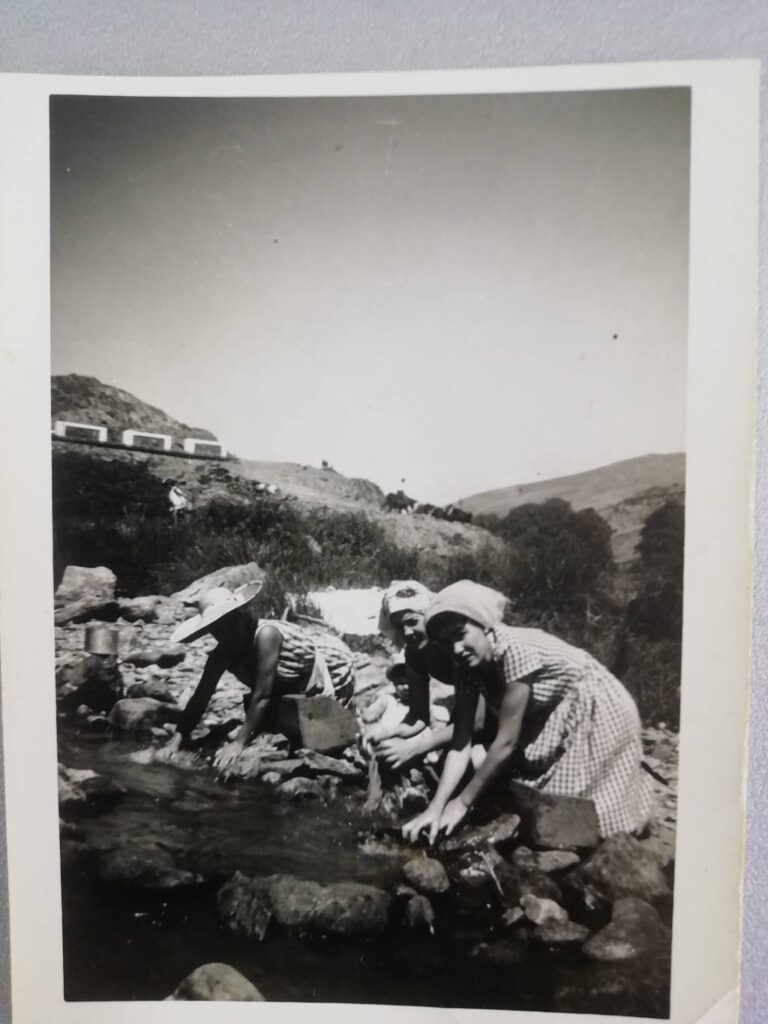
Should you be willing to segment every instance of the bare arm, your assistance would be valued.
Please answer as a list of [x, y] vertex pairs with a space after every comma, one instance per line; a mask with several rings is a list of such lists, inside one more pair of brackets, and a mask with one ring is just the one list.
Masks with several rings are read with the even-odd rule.
[[224, 654], [218, 646], [208, 656], [202, 675], [194, 692], [181, 715], [177, 728], [177, 733], [185, 743], [199, 722], [207, 707], [226, 668], [226, 659]]
[[507, 762], [514, 750], [518, 740], [526, 707], [530, 696], [530, 686], [521, 681], [509, 686], [506, 692], [500, 708], [497, 734], [490, 746], [486, 757], [473, 777], [461, 793], [459, 798], [467, 807], [471, 807], [502, 766]]
[[259, 731], [273, 694], [279, 656], [282, 644], [282, 636], [276, 628], [267, 626], [258, 633], [256, 644], [258, 656], [258, 667], [251, 698], [244, 723], [234, 741], [244, 747], [251, 735]]

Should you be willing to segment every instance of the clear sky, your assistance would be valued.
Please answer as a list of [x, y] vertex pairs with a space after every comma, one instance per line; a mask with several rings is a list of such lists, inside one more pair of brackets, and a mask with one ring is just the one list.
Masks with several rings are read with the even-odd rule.
[[346, 475], [369, 477], [388, 490], [402, 486], [416, 498], [443, 503], [481, 490], [572, 473], [636, 455], [684, 450], [690, 110], [686, 89], [505, 96], [260, 99], [58, 98], [52, 107], [52, 372], [88, 374], [125, 389], [187, 423], [210, 429], [241, 457], [318, 464], [325, 458]]

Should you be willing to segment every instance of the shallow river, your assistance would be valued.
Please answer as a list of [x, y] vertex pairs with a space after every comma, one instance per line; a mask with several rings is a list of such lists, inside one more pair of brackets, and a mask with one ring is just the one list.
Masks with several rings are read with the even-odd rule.
[[[161, 893], [100, 883], [88, 866], [66, 869], [63, 880], [65, 994], [71, 1000], [162, 999], [174, 990], [180, 980], [202, 963], [216, 961], [233, 965], [255, 984], [268, 1000], [377, 1003], [487, 1008], [548, 1009], [561, 986], [591, 984], [585, 965], [539, 953], [517, 967], [480, 964], [467, 955], [476, 942], [492, 940], [480, 906], [467, 917], [449, 900], [437, 909], [436, 936], [399, 929], [379, 936], [345, 939], [291, 937], [271, 930], [261, 943], [230, 935], [221, 925], [214, 900], [220, 882], [238, 870], [248, 874], [290, 873], [318, 881], [360, 881], [388, 888], [402, 877], [399, 855], [361, 852], [358, 833], [371, 823], [361, 813], [364, 794], [343, 795], [325, 805], [287, 801], [259, 782], [220, 783], [210, 772], [194, 772], [169, 765], [138, 765], [125, 758], [135, 745], [79, 735], [64, 725], [60, 737], [60, 760], [70, 768], [90, 768], [120, 783], [128, 792], [110, 812], [80, 823], [91, 846], [107, 849], [136, 836], [171, 850], [179, 866], [199, 871], [212, 880], [204, 885]], [[656, 994], [639, 992], [630, 1013], [658, 1013]]]

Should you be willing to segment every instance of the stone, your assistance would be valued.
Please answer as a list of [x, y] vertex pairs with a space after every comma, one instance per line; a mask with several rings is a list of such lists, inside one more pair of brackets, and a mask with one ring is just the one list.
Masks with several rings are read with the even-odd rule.
[[96, 872], [101, 881], [154, 890], [163, 890], [194, 885], [203, 882], [202, 876], [177, 868], [171, 855], [158, 847], [137, 844], [128, 845], [99, 854], [96, 863]]
[[581, 877], [605, 892], [611, 901], [627, 896], [636, 896], [644, 900], [652, 900], [669, 895], [670, 890], [658, 856], [650, 849], [628, 834], [620, 833], [607, 838], [584, 865], [578, 870]]
[[158, 596], [146, 596], [131, 599], [125, 598], [119, 600], [120, 617], [127, 622], [144, 622], [153, 623], [157, 621], [159, 608], [163, 599]]
[[180, 707], [146, 697], [142, 698], [125, 698], [117, 702], [112, 709], [109, 716], [109, 724], [117, 730], [129, 732], [148, 732], [154, 727], [169, 721], [173, 722], [178, 721], [182, 711]]
[[671, 941], [671, 932], [663, 923], [655, 909], [646, 901], [632, 897], [626, 897], [614, 903], [612, 921], [585, 944], [584, 953], [593, 960], [613, 962], [630, 960], [649, 953], [665, 953]]
[[525, 918], [525, 914], [523, 910], [519, 905], [506, 910], [502, 916], [501, 921], [502, 928], [509, 929], [515, 927]]
[[74, 656], [59, 664], [56, 673], [57, 699], [63, 708], [68, 709], [84, 705], [91, 710], [99, 712], [108, 712], [123, 695], [123, 679], [115, 657], [83, 653], [81, 656]]
[[97, 602], [111, 601], [115, 597], [116, 575], [107, 567], [93, 567], [67, 566], [54, 597], [54, 607], [58, 608], [82, 600], [89, 600]]
[[259, 941], [263, 940], [272, 916], [272, 909], [267, 884], [261, 878], [250, 878], [237, 871], [231, 880], [221, 888], [217, 895], [217, 907], [220, 916], [230, 931]]
[[411, 886], [405, 883], [397, 883], [393, 892], [395, 898], [402, 899], [409, 899], [412, 897], [417, 895], [417, 891]]
[[517, 967], [522, 965], [526, 962], [527, 956], [525, 945], [517, 942], [502, 941], [491, 943], [479, 943], [470, 950], [470, 958], [485, 963], [500, 967]]
[[611, 901], [605, 890], [584, 877], [581, 867], [577, 867], [574, 871], [568, 873], [559, 879], [559, 883], [567, 899], [568, 904], [577, 916], [587, 918], [595, 923], [607, 921], [610, 915]]
[[178, 1001], [206, 1000], [211, 1001], [264, 1001], [264, 997], [254, 985], [234, 968], [226, 964], [218, 963], [208, 963], [197, 968], [182, 981], [172, 995], [167, 999]]
[[435, 916], [434, 911], [430, 902], [426, 896], [420, 894], [412, 897], [408, 902], [406, 906], [405, 915], [404, 919], [407, 926], [413, 929], [424, 928], [434, 935], [434, 926]]
[[344, 759], [331, 757], [313, 750], [302, 748], [295, 751], [295, 756], [303, 762], [304, 767], [310, 775], [316, 775], [323, 774], [336, 776], [340, 778], [355, 779], [361, 778], [364, 773], [348, 761]]
[[534, 930], [532, 936], [533, 941], [541, 945], [555, 947], [580, 946], [589, 938], [590, 933], [589, 928], [571, 921], [559, 922], [554, 921], [538, 925]]
[[520, 903], [528, 920], [537, 925], [553, 923], [566, 923], [569, 919], [567, 912], [554, 900], [538, 898], [530, 893], [521, 898]]
[[255, 561], [239, 565], [222, 567], [202, 577], [190, 584], [185, 588], [171, 595], [172, 599], [184, 605], [194, 605], [202, 594], [211, 588], [222, 586], [234, 589], [244, 584], [265, 579], [265, 573]]
[[126, 653], [122, 659], [124, 663], [132, 664], [137, 667], [144, 667], [152, 665], [156, 665], [162, 668], [167, 668], [175, 666], [184, 660], [187, 654], [187, 647], [182, 644], [168, 644], [163, 646], [156, 646], [140, 649], [135, 649]]
[[324, 885], [286, 875], [277, 875], [266, 878], [274, 919], [281, 927], [301, 932], [335, 934], [339, 935], [381, 932], [388, 926], [392, 899], [389, 894], [372, 886], [349, 882]]
[[88, 769], [69, 769], [59, 764], [58, 769], [58, 793], [60, 814], [64, 818], [70, 820], [101, 813], [110, 807], [125, 794], [124, 788]]
[[529, 895], [542, 899], [558, 901], [562, 898], [561, 889], [553, 879], [541, 871], [525, 869], [513, 864], [502, 863], [495, 866], [496, 874], [503, 891], [505, 899], [508, 905], [517, 905], [522, 898]]
[[331, 753], [342, 750], [358, 736], [358, 725], [355, 713], [329, 696], [306, 697], [299, 695], [289, 695], [281, 698], [277, 711], [277, 723], [280, 730], [298, 746], [322, 753]]
[[403, 867], [403, 873], [407, 882], [415, 888], [420, 893], [430, 895], [442, 895], [450, 890], [450, 881], [443, 865], [434, 858], [419, 858], [408, 861]]
[[566, 870], [580, 863], [580, 859], [577, 853], [563, 850], [549, 850], [538, 853], [536, 860], [536, 864], [539, 870], [547, 874]]
[[295, 777], [281, 783], [277, 788], [278, 794], [285, 797], [289, 797], [293, 799], [317, 799], [324, 800], [327, 792], [317, 780], [300, 777]]
[[261, 776], [261, 780], [265, 783], [271, 785], [278, 785], [281, 781], [281, 776], [278, 772], [268, 771]]
[[511, 782], [510, 787], [516, 810], [520, 815], [526, 833], [535, 847], [546, 849], [588, 849], [596, 847], [599, 841], [599, 823], [594, 803], [590, 800], [541, 792], [520, 782]]
[[133, 684], [126, 690], [126, 697], [133, 698], [148, 697], [161, 702], [172, 704], [176, 703], [168, 688], [168, 684], [158, 679], [147, 679], [147, 680]]
[[94, 599], [87, 598], [71, 602], [54, 610], [54, 626], [62, 626], [77, 623], [87, 622], [92, 620], [112, 623], [117, 621], [119, 614], [119, 604], [113, 600]]
[[538, 870], [538, 861], [537, 854], [528, 847], [524, 845], [516, 848], [512, 853], [510, 859], [512, 864], [525, 870], [532, 871]]
[[503, 814], [488, 824], [481, 826], [464, 827], [454, 836], [450, 837], [441, 844], [441, 852], [448, 854], [459, 853], [471, 850], [475, 850], [490, 845], [502, 845], [514, 838], [518, 831], [520, 824], [520, 817], [516, 814]]

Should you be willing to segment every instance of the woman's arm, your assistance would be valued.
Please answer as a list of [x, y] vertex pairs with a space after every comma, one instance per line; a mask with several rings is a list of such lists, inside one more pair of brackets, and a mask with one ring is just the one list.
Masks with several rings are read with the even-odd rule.
[[447, 754], [438, 788], [428, 808], [419, 816], [406, 824], [403, 828], [403, 835], [410, 840], [414, 840], [424, 828], [428, 828], [430, 843], [434, 842], [439, 829], [441, 816], [450, 798], [460, 783], [470, 761], [471, 745], [478, 694], [474, 688], [462, 687], [457, 692], [451, 748]]
[[226, 668], [226, 658], [221, 648], [217, 647], [208, 656], [201, 678], [193, 694], [182, 713], [177, 726], [177, 732], [185, 743], [200, 720], [207, 707]]
[[244, 722], [233, 741], [221, 748], [214, 761], [215, 765], [221, 769], [229, 767], [239, 756], [252, 734], [259, 732], [272, 698], [282, 640], [279, 630], [267, 625], [256, 636], [256, 647], [258, 658], [256, 677], [253, 683], [252, 694]]
[[530, 695], [530, 686], [520, 680], [508, 687], [500, 707], [497, 733], [482, 764], [458, 798], [468, 807], [471, 807], [502, 766], [506, 763], [513, 752], [518, 740], [524, 715]]

